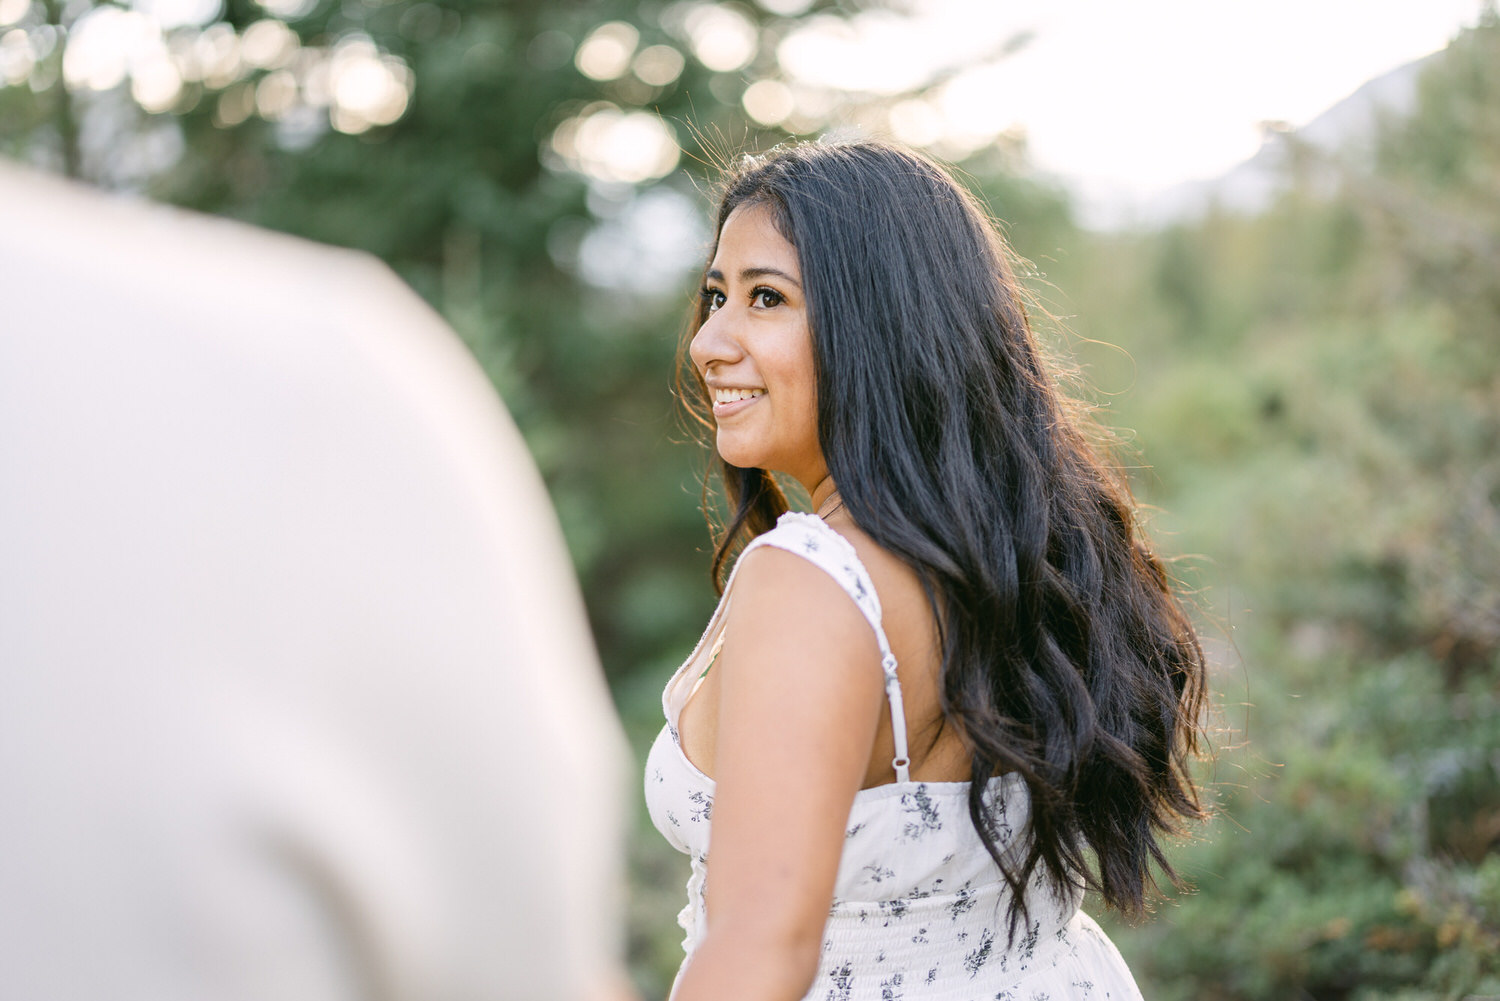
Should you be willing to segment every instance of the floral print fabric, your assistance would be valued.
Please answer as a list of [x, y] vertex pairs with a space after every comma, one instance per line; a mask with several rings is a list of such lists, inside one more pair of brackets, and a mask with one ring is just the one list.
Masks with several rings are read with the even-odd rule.
[[[1012, 896], [970, 822], [967, 806], [968, 783], [898, 782], [858, 791], [851, 809], [819, 966], [807, 1001], [975, 1001], [1061, 1001], [1067, 999], [1126, 1001], [1141, 997], [1121, 957], [1097, 925], [1078, 909], [1081, 894], [1071, 885], [1059, 892], [1039, 878], [1026, 890], [1026, 919], [1009, 937], [1007, 913]], [[700, 644], [667, 686], [663, 699], [667, 723], [651, 749], [646, 768], [646, 801], [656, 828], [691, 860], [687, 905], [679, 916], [689, 957], [706, 927], [703, 887], [708, 865], [714, 783], [687, 760], [680, 747], [676, 724], [720, 627], [733, 585], [733, 575]], [[749, 546], [771, 545], [802, 555], [834, 577], [867, 616], [891, 665], [874, 588], [849, 542], [816, 516], [790, 513]], [[1026, 786], [1014, 775], [992, 779], [985, 792], [988, 824], [1003, 850], [1016, 851], [1025, 832], [1029, 802]], [[893, 712], [893, 722], [904, 731], [904, 722]]]

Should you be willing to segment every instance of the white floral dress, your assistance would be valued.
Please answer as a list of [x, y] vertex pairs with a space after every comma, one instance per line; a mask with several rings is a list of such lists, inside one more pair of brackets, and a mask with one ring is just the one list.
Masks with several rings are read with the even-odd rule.
[[[1080, 894], [1071, 887], [1059, 895], [1038, 881], [1028, 889], [1029, 918], [1008, 947], [1006, 915], [1011, 893], [972, 826], [967, 809], [968, 782], [916, 782], [909, 780], [904, 716], [894, 660], [881, 625], [880, 605], [872, 583], [850, 543], [815, 515], [788, 513], [744, 550], [768, 544], [803, 556], [835, 578], [869, 620], [879, 642], [896, 743], [896, 782], [858, 791], [852, 807], [818, 970], [806, 1001], [1039, 1001], [1140, 999], [1140, 993], [1119, 953], [1093, 920], [1079, 910]], [[663, 698], [667, 724], [651, 748], [646, 767], [646, 800], [655, 827], [692, 861], [687, 905], [679, 915], [690, 957], [705, 930], [704, 883], [708, 863], [715, 782], [690, 763], [680, 748], [676, 722], [715, 647], [734, 574], [699, 645], [667, 685]], [[990, 822], [1002, 850], [1016, 850], [1026, 827], [1030, 797], [1023, 782], [1012, 775], [992, 779], [986, 792]]]

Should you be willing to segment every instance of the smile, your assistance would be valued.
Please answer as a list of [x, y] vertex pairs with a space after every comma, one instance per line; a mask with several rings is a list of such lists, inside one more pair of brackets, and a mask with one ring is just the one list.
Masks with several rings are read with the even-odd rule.
[[716, 418], [721, 418], [738, 412], [750, 406], [766, 393], [763, 389], [718, 388], [713, 391], [713, 412]]

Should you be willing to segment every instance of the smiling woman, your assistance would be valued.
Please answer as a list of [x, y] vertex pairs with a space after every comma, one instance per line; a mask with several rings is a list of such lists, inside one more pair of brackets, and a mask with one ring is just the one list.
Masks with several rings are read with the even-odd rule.
[[714, 259], [707, 270], [701, 294], [703, 321], [691, 343], [690, 356], [711, 394], [718, 454], [735, 466], [783, 470], [805, 484], [821, 482], [827, 476], [817, 439], [817, 402], [812, 343], [795, 248], [777, 230], [768, 208], [749, 204], [731, 213], [722, 227]]
[[[676, 1000], [837, 998], [846, 1001], [1140, 997], [1119, 953], [1079, 906], [1085, 888], [1126, 913], [1143, 911], [1156, 866], [1170, 878], [1158, 837], [1203, 814], [1185, 766], [1196, 745], [1204, 680], [1203, 652], [1158, 560], [1138, 530], [1127, 485], [1089, 442], [1042, 362], [998, 235], [968, 194], [929, 159], [882, 143], [804, 144], [743, 161], [728, 179], [687, 353], [705, 426], [712, 429], [732, 518], [717, 540], [714, 573], [723, 597], [702, 639], [664, 691], [666, 725], [648, 757], [646, 793], [655, 826], [692, 861]], [[796, 478], [817, 513], [790, 513], [772, 472]]]

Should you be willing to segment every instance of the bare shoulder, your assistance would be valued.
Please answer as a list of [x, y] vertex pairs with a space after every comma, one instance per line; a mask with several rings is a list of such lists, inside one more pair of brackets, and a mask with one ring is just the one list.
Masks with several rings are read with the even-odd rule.
[[[876, 634], [855, 601], [831, 575], [799, 553], [763, 544], [748, 552], [736, 574], [725, 627], [724, 707], [734, 702], [727, 689], [748, 686], [778, 693], [777, 712], [785, 714], [789, 698], [801, 708], [816, 707], [823, 731], [836, 719], [832, 732], [870, 734], [857, 739], [866, 758], [862, 788], [890, 781], [895, 739], [889, 713], [881, 711], [886, 689]], [[872, 582], [881, 607], [881, 625], [895, 657], [904, 700], [905, 723], [913, 754], [913, 774], [922, 780], [951, 781], [966, 777], [966, 754], [955, 732], [944, 732], [940, 693], [941, 650], [931, 606], [916, 570], [854, 525], [853, 520], [836, 512], [827, 525], [849, 542]]]
[[719, 745], [715, 765], [722, 762], [724, 735], [736, 727], [774, 736], [783, 747], [797, 749], [803, 760], [841, 761], [852, 756], [865, 763], [884, 694], [878, 645], [868, 620], [840, 583], [818, 565], [796, 552], [765, 545], [746, 553], [735, 575], [726, 611], [721, 658], [708, 678], [717, 675]]
[[863, 615], [838, 582], [818, 565], [801, 555], [778, 546], [762, 545], [745, 554], [735, 572], [731, 598], [726, 614], [726, 631], [733, 631], [735, 625], [754, 626], [759, 630], [795, 628], [803, 624], [841, 631], [862, 627]]
[[773, 686], [786, 693], [810, 693], [810, 687], [851, 687], [880, 695], [879, 647], [868, 619], [837, 579], [801, 553], [765, 544], [746, 553], [735, 573], [725, 617], [723, 653], [724, 684], [750, 674], [749, 684]]

